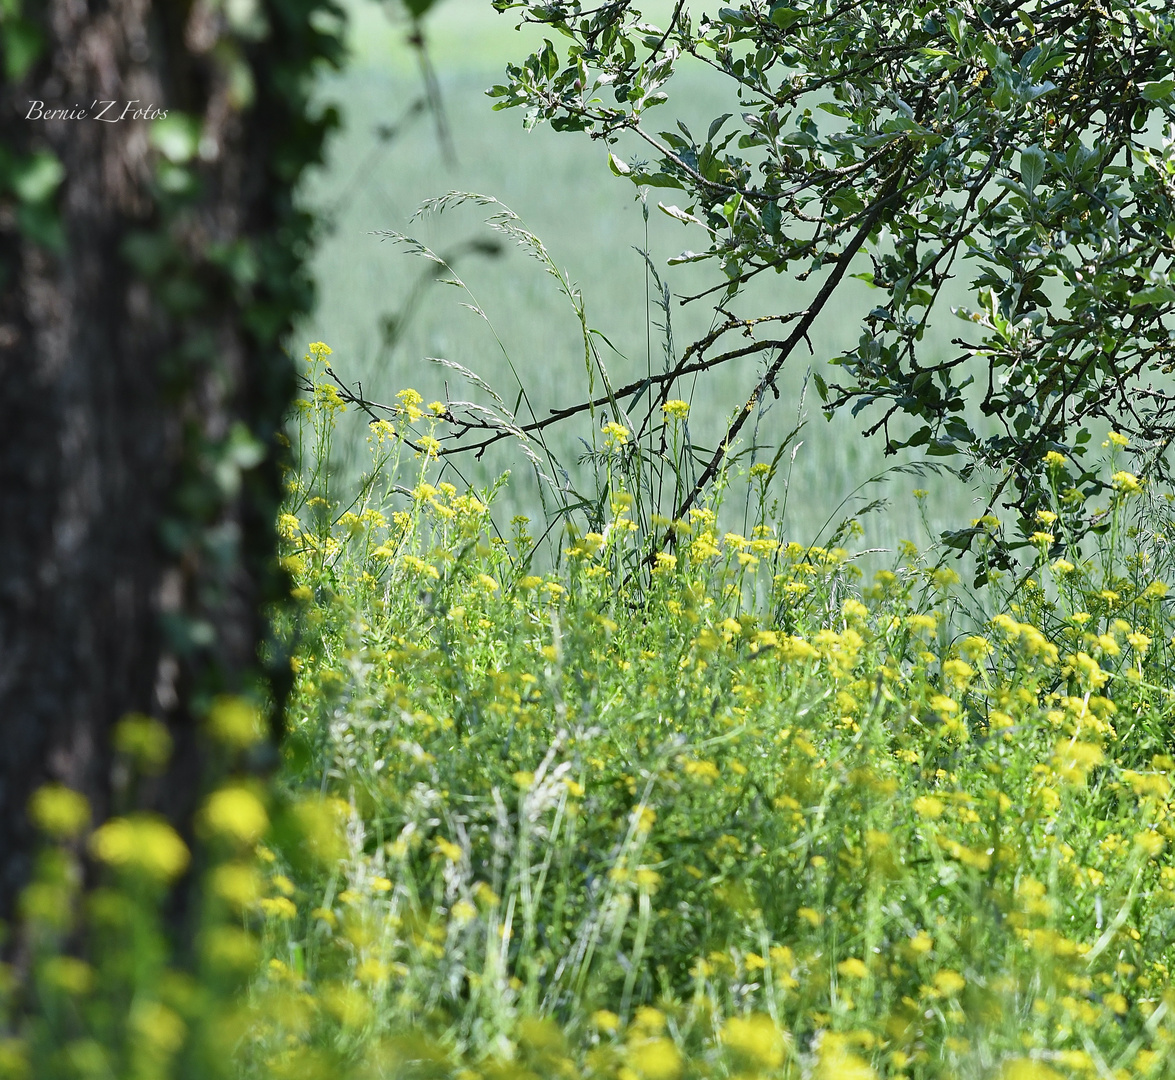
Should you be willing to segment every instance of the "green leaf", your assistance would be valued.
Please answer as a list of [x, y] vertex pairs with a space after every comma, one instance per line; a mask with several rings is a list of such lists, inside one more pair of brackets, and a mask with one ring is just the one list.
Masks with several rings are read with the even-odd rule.
[[662, 203], [658, 202], [658, 208], [667, 215], [685, 223], [691, 223], [705, 226], [697, 217], [681, 209], [675, 205], [666, 206]]
[[1160, 101], [1170, 98], [1175, 92], [1175, 79], [1166, 79], [1164, 80], [1141, 84], [1140, 90], [1142, 98], [1148, 101]]
[[770, 17], [773, 24], [782, 29], [786, 29], [792, 25], [802, 17], [802, 12], [785, 5], [773, 7]]
[[631, 175], [632, 169], [623, 161], [615, 155], [610, 152], [608, 156], [609, 160], [609, 167], [612, 173], [619, 177], [627, 177]]
[[1130, 300], [1130, 308], [1153, 304], [1163, 304], [1175, 302], [1175, 288], [1169, 285], [1160, 285], [1144, 289], [1134, 294]]
[[43, 50], [44, 44], [41, 35], [36, 26], [24, 19], [4, 20], [2, 32], [5, 60], [5, 72], [9, 82], [17, 82], [24, 78]]
[[12, 187], [20, 201], [28, 203], [41, 203], [47, 201], [53, 194], [64, 178], [65, 169], [55, 155], [46, 151], [37, 153], [20, 163], [14, 168], [11, 180]]
[[669, 174], [662, 172], [650, 174], [641, 174], [639, 183], [650, 187], [669, 188], [684, 190], [684, 186], [679, 179]]
[[50, 204], [43, 202], [23, 203], [17, 208], [16, 219], [19, 230], [26, 237], [34, 242], [59, 253], [65, 251], [66, 243], [59, 216]]
[[552, 79], [557, 75], [559, 68], [558, 55], [552, 42], [544, 38], [544, 47], [539, 56], [539, 61], [543, 72], [548, 79]]
[[166, 269], [174, 255], [174, 248], [169, 238], [150, 232], [132, 232], [121, 244], [121, 255], [144, 277], [155, 277]]
[[1021, 181], [1030, 196], [1043, 179], [1046, 163], [1045, 153], [1038, 147], [1032, 146], [1021, 150], [1020, 155], [1020, 163]]
[[180, 112], [174, 112], [153, 122], [150, 135], [151, 144], [170, 162], [177, 165], [185, 163], [195, 156], [200, 136], [200, 125], [196, 118]]
[[667, 260], [668, 265], [678, 265], [691, 262], [703, 261], [712, 257], [714, 253], [708, 252], [700, 253], [686, 250], [679, 255]]
[[727, 119], [731, 117], [732, 113], [725, 113], [715, 119], [709, 126], [707, 137], [707, 142], [711, 142]]
[[983, 531], [978, 528], [973, 527], [952, 531], [945, 531], [940, 534], [940, 540], [945, 546], [958, 550], [968, 550], [974, 539]]

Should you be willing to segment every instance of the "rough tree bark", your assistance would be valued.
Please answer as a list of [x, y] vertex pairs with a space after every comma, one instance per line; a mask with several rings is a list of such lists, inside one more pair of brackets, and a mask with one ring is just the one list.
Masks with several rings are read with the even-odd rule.
[[[302, 269], [311, 224], [293, 205], [292, 190], [304, 165], [316, 159], [333, 116], [309, 117], [305, 77], [316, 59], [337, 59], [337, 31], [313, 29], [310, 14], [331, 7], [327, 0], [270, 0], [266, 4], [222, 5], [211, 0], [26, 0], [21, 18], [3, 23], [8, 65], [0, 109], [0, 692], [0, 920], [11, 917], [36, 841], [25, 811], [31, 792], [51, 780], [86, 794], [98, 822], [130, 800], [111, 752], [110, 730], [126, 713], [145, 712], [167, 723], [176, 747], [166, 774], [133, 796], [136, 807], [158, 811], [187, 831], [207, 760], [197, 729], [209, 701], [218, 693], [258, 693], [279, 705], [284, 686], [276, 663], [267, 674], [257, 657], [266, 629], [260, 609], [282, 589], [273, 554], [273, 514], [280, 489], [275, 438], [293, 387], [293, 371], [279, 343], [312, 294]], [[35, 101], [44, 111], [81, 109], [84, 119], [37, 119]], [[167, 112], [167, 122], [132, 114], [150, 106]]]

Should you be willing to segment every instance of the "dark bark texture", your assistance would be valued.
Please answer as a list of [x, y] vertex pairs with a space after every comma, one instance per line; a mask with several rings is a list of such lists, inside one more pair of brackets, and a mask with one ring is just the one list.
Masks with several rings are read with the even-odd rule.
[[[302, 270], [310, 222], [293, 207], [292, 190], [304, 165], [317, 158], [331, 118], [308, 119], [304, 76], [317, 55], [329, 55], [334, 39], [310, 29], [307, 18], [317, 2], [260, 4], [247, 27], [230, 26], [218, 3], [171, 0], [49, 0], [24, 6], [22, 32], [41, 47], [24, 73], [10, 68], [0, 104], [0, 162], [7, 178], [0, 203], [0, 721], [0, 919], [10, 919], [37, 843], [25, 810], [32, 791], [53, 780], [87, 795], [96, 821], [132, 809], [157, 810], [186, 833], [210, 765], [198, 723], [216, 693], [253, 693], [281, 706], [283, 678], [259, 663], [264, 604], [280, 595], [283, 578], [274, 564], [273, 515], [280, 492], [274, 440], [293, 387], [292, 366], [278, 345], [312, 295]], [[111, 749], [112, 727], [132, 711], [152, 715], [168, 725], [176, 748], [165, 774], [133, 790]], [[128, 114], [116, 124], [94, 119], [93, 102], [166, 110], [172, 127]], [[48, 197], [19, 179], [51, 154], [64, 167], [61, 182]], [[86, 119], [25, 119], [36, 100], [48, 109], [85, 109]]]

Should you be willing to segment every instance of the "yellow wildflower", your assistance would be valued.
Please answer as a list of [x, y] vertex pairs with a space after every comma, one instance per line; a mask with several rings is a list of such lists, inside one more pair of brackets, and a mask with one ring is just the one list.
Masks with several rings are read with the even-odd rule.
[[275, 898], [265, 898], [259, 901], [259, 905], [264, 915], [284, 921], [293, 920], [297, 914], [297, 907], [287, 897], [277, 897]]
[[603, 425], [602, 430], [605, 436], [605, 443], [608, 448], [615, 449], [628, 444], [631, 432], [623, 424], [612, 421]]
[[76, 836], [90, 823], [90, 808], [87, 800], [79, 793], [59, 784], [47, 784], [38, 789], [31, 798], [29, 806], [30, 817], [40, 830], [51, 837], [63, 839]]
[[966, 980], [957, 972], [951, 969], [943, 969], [936, 973], [933, 979], [933, 984], [936, 990], [945, 996], [953, 997], [958, 995], [966, 986]]
[[777, 1069], [783, 1064], [787, 1039], [768, 1015], [754, 1014], [746, 1017], [730, 1017], [721, 1029], [722, 1043], [760, 1068]]
[[1111, 479], [1115, 490], [1127, 496], [1139, 493], [1142, 488], [1142, 482], [1134, 475], [1125, 471], [1119, 471], [1114, 473]]
[[174, 829], [161, 818], [143, 814], [111, 819], [94, 832], [90, 842], [91, 850], [100, 861], [119, 869], [124, 869], [164, 883], [176, 878], [187, 868], [190, 858], [188, 849]]
[[414, 389], [406, 388], [397, 393], [397, 397], [400, 402], [399, 411], [407, 416], [410, 421], [416, 421], [425, 415], [419, 407], [423, 401], [422, 395]]
[[246, 787], [235, 785], [215, 791], [207, 801], [201, 814], [201, 824], [209, 833], [243, 844], [255, 844], [268, 830], [269, 820], [264, 806], [255, 794]]

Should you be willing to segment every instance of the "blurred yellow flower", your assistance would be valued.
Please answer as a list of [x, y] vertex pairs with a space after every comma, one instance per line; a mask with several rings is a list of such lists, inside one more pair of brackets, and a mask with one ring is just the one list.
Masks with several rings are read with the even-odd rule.
[[265, 732], [260, 710], [253, 704], [240, 696], [224, 695], [215, 699], [208, 714], [206, 723], [209, 734], [216, 741], [232, 749], [241, 750], [248, 748], [264, 738]]
[[1027, 1058], [1019, 1058], [1006, 1063], [999, 1073], [999, 1080], [1063, 1080], [1062, 1075], [1039, 1060]]
[[237, 910], [243, 910], [256, 903], [260, 896], [261, 884], [259, 875], [254, 867], [244, 863], [225, 863], [215, 868], [210, 877], [211, 890], [214, 895]]
[[913, 802], [913, 808], [916, 814], [927, 819], [936, 819], [942, 816], [946, 806], [941, 800], [933, 796], [919, 796]]
[[266, 916], [285, 921], [294, 919], [297, 914], [297, 907], [287, 897], [277, 897], [273, 898], [264, 898], [259, 901], [259, 907]]
[[945, 996], [956, 996], [966, 987], [966, 981], [962, 975], [952, 969], [943, 969], [936, 973], [933, 979], [934, 988]]
[[258, 797], [248, 788], [233, 785], [213, 793], [206, 802], [201, 815], [201, 825], [213, 835], [242, 844], [255, 844], [268, 830], [269, 820], [265, 808]]
[[618, 1015], [611, 1011], [602, 1009], [595, 1011], [592, 1015], [592, 1022], [598, 1029], [612, 1033], [616, 1032], [620, 1026], [620, 1019]]
[[139, 814], [131, 816], [111, 819], [97, 829], [90, 839], [91, 852], [102, 862], [115, 868], [137, 873], [160, 882], [167, 882], [177, 877], [185, 871], [190, 860], [188, 848], [175, 830], [164, 819], [151, 815]]
[[762, 1014], [753, 1014], [746, 1017], [730, 1017], [721, 1029], [722, 1042], [760, 1068], [777, 1069], [783, 1064], [786, 1048], [786, 1037], [770, 1017]]
[[933, 949], [934, 941], [931, 935], [924, 930], [920, 930], [908, 941], [908, 947], [915, 953], [920, 955], [928, 953]]
[[172, 738], [166, 726], [158, 720], [142, 714], [132, 713], [120, 720], [114, 729], [113, 742], [116, 750], [132, 760], [141, 772], [152, 774], [160, 772], [169, 760], [172, 749]]
[[49, 784], [41, 787], [33, 794], [29, 806], [29, 815], [36, 826], [43, 832], [53, 838], [64, 839], [75, 836], [90, 823], [90, 805], [83, 795], [59, 784]]
[[628, 1044], [626, 1057], [628, 1063], [642, 1080], [677, 1080], [683, 1070], [683, 1059], [675, 1044], [670, 1039], [663, 1037], [636, 1039]]

